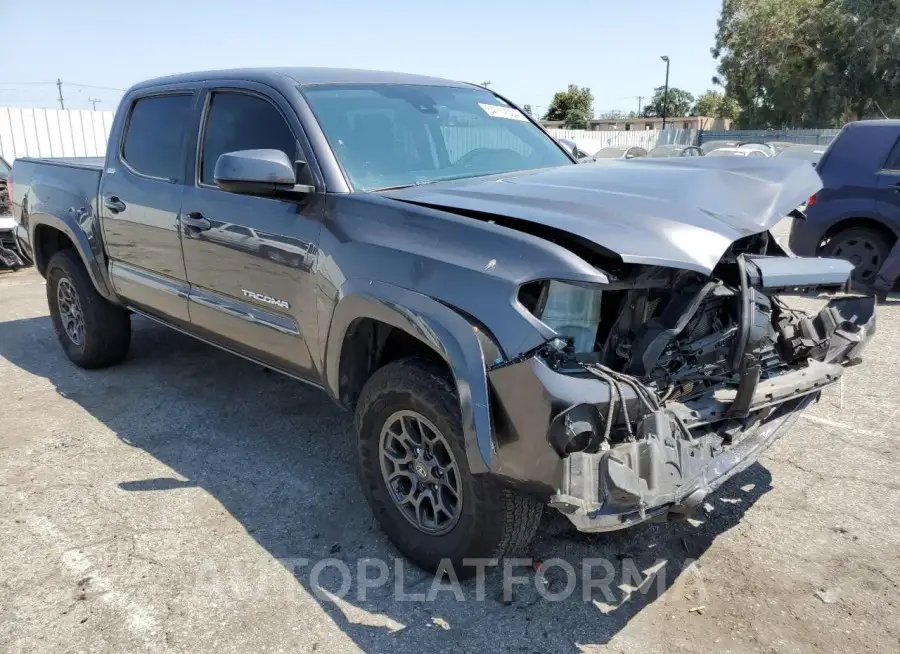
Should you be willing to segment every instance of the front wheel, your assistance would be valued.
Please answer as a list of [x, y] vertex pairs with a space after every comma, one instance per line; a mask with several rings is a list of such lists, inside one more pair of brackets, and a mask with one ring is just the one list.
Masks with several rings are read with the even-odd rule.
[[476, 571], [464, 563], [464, 559], [497, 559], [519, 553], [530, 543], [540, 522], [543, 506], [532, 498], [515, 493], [487, 475], [475, 475], [470, 472], [464, 447], [458, 399], [449, 375], [442, 369], [420, 359], [403, 359], [389, 364], [378, 370], [365, 385], [356, 409], [359, 473], [364, 492], [376, 519], [395, 546], [417, 565], [432, 572], [438, 569], [443, 559], [449, 560], [458, 575], [463, 576]]
[[869, 227], [853, 227], [843, 230], [830, 237], [822, 249], [822, 255], [846, 260], [855, 265], [852, 275], [852, 281], [866, 285], [873, 283], [879, 270], [891, 248], [890, 244], [882, 233]]
[[126, 310], [109, 302], [97, 292], [79, 256], [72, 250], [61, 250], [53, 255], [47, 265], [46, 285], [49, 309], [59, 341], [70, 360], [80, 367], [89, 369], [105, 367], [122, 361], [128, 353], [131, 332], [129, 315]]

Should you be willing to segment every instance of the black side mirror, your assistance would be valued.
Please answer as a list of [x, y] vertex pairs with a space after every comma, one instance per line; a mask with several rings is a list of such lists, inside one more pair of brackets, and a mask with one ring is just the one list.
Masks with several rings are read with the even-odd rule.
[[229, 192], [245, 194], [272, 195], [280, 193], [311, 193], [315, 189], [311, 186], [297, 184], [295, 165], [283, 151], [271, 149], [231, 151], [221, 155], [217, 160], [214, 171], [214, 179], [218, 187]]

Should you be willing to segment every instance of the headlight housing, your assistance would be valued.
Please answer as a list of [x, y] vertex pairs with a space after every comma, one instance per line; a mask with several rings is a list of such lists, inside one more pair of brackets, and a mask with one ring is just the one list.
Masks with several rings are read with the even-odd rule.
[[600, 320], [601, 301], [602, 293], [601, 289], [592, 285], [581, 285], [555, 280], [540, 282], [539, 288], [533, 284], [523, 285], [520, 295], [520, 300], [536, 317], [570, 343], [576, 353], [581, 353], [593, 351]]

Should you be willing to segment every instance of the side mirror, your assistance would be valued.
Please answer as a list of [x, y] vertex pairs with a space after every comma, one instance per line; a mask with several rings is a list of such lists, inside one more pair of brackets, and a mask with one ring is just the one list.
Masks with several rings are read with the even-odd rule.
[[562, 138], [557, 140], [573, 157], [578, 158], [577, 150], [578, 150], [576, 142], [566, 139]]
[[271, 149], [260, 149], [229, 152], [223, 154], [218, 158], [214, 170], [214, 180], [218, 187], [229, 192], [245, 194], [273, 195], [280, 192], [309, 193], [313, 191], [313, 186], [297, 185], [294, 165], [283, 151]]

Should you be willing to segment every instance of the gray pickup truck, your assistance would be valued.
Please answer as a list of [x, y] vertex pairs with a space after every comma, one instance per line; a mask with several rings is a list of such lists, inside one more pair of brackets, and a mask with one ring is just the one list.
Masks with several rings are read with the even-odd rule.
[[354, 413], [361, 486], [381, 526], [400, 550], [426, 569], [520, 551], [536, 533], [545, 506], [561, 512], [581, 531], [602, 532], [693, 510], [713, 490], [754, 461], [861, 352], [875, 329], [874, 298], [842, 295], [811, 316], [780, 301], [777, 292], [841, 289], [853, 266], [840, 260], [795, 258], [781, 249], [767, 230], [821, 187], [815, 171], [803, 161], [740, 158], [633, 159], [581, 164], [527, 115], [495, 92], [473, 85], [420, 76], [347, 70], [287, 68], [187, 74], [140, 83], [126, 92], [112, 128], [105, 161], [18, 159], [13, 167], [13, 202], [19, 243], [45, 278], [50, 312], [63, 349], [76, 366], [99, 369], [127, 358], [131, 315], [139, 314], [315, 386]]

